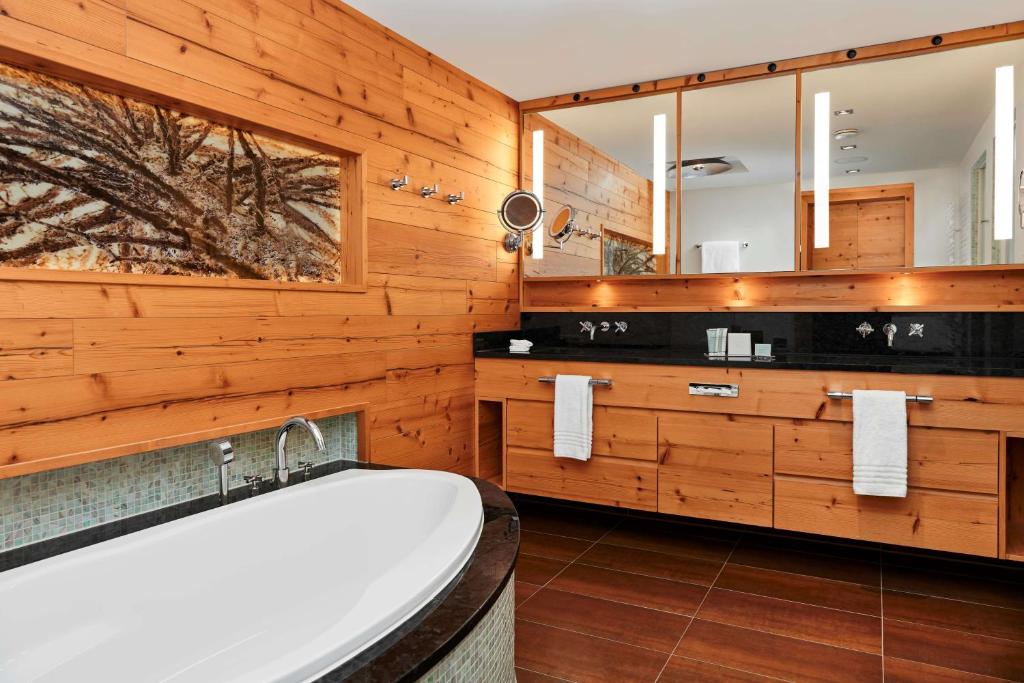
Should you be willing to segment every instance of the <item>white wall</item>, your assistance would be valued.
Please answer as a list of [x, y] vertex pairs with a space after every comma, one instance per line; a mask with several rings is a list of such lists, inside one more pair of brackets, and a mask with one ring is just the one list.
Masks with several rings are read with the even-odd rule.
[[709, 240], [726, 240], [749, 241], [751, 246], [741, 250], [741, 268], [745, 272], [794, 271], [794, 182], [686, 191], [682, 192], [682, 264], [684, 273], [701, 273], [700, 251], [694, 244]]

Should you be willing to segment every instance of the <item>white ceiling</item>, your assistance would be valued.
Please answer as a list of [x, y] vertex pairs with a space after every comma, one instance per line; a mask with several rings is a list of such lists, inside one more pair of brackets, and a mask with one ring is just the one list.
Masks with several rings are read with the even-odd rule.
[[352, 6], [517, 100], [738, 66], [1024, 19], [1021, 0], [672, 0], [435, 0], [344, 0]]

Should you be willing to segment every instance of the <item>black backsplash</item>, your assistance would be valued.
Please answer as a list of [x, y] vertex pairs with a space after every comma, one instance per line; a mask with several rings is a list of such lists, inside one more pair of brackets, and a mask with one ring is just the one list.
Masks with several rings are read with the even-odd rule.
[[[698, 355], [707, 350], [706, 329], [724, 327], [733, 332], [750, 332], [754, 343], [771, 343], [774, 355], [815, 354], [976, 358], [1024, 358], [1024, 313], [894, 313], [860, 312], [825, 313], [813, 312], [776, 313], [738, 312], [731, 313], [524, 313], [521, 317], [521, 330], [513, 333], [488, 333], [475, 335], [476, 350], [507, 348], [508, 338], [525, 338], [534, 342], [535, 348], [671, 350], [686, 355]], [[893, 347], [889, 348], [882, 327], [890, 321], [898, 327]], [[924, 323], [924, 337], [909, 336], [910, 323]], [[866, 321], [875, 329], [867, 338], [862, 338], [855, 328]], [[589, 333], [581, 331], [581, 321], [591, 321], [598, 327], [592, 341]], [[625, 321], [629, 327], [625, 333], [614, 333], [615, 321]], [[601, 331], [601, 322], [609, 322], [609, 332]]]

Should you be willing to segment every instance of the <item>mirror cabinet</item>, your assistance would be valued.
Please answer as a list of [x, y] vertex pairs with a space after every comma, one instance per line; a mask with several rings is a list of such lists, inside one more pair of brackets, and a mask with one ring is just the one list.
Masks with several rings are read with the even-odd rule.
[[523, 182], [543, 199], [544, 218], [522, 250], [525, 277], [692, 274], [855, 270], [1024, 263], [1024, 237], [1020, 234], [1024, 209], [1024, 40], [1014, 39], [889, 58], [797, 69], [739, 80], [704, 84], [694, 81], [664, 92], [523, 113]]

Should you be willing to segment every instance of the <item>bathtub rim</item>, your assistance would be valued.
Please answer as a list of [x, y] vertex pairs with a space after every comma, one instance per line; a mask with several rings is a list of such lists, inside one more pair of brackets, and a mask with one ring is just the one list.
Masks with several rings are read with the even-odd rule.
[[[465, 638], [495, 603], [512, 575], [519, 546], [519, 520], [513, 503], [500, 488], [484, 480], [468, 477], [476, 486], [483, 506], [483, 523], [476, 545], [460, 571], [429, 601], [396, 628], [347, 661], [321, 675], [320, 681], [411, 681], [426, 673]], [[0, 573], [9, 570], [216, 508], [219, 496], [213, 495], [0, 553]], [[326, 475], [353, 469], [376, 470], [397, 470], [406, 469], [353, 461], [334, 461], [315, 468], [309, 484]], [[242, 491], [234, 491], [233, 499], [245, 498]], [[295, 480], [289, 486], [307, 484]]]

